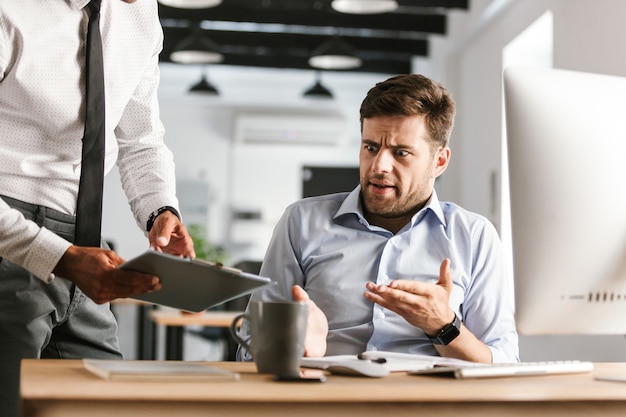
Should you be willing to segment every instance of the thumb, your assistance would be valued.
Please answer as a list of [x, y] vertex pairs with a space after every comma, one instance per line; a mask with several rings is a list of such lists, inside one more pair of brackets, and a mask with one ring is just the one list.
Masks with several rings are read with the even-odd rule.
[[167, 247], [170, 241], [171, 232], [166, 224], [162, 227], [161, 227], [154, 231], [154, 234], [150, 233], [150, 240], [154, 239], [155, 240], [150, 242], [152, 247], [157, 250], [164, 247]]
[[437, 285], [443, 287], [446, 291], [446, 292], [450, 293], [452, 289], [452, 281], [450, 267], [451, 262], [449, 258], [445, 258], [442, 262], [440, 266], [440, 272], [439, 279]]
[[156, 242], [158, 246], [163, 247], [167, 246], [169, 243], [169, 237], [166, 235], [160, 235], [162, 236], [158, 236]]
[[295, 301], [301, 301], [305, 302], [310, 300], [310, 298], [307, 293], [303, 288], [298, 285], [294, 285], [292, 288], [292, 295]]

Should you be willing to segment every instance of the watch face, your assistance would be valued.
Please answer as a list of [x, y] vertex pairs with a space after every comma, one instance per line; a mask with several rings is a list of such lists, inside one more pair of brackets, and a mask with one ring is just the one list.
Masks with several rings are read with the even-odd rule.
[[461, 320], [455, 313], [455, 317], [453, 322], [447, 325], [442, 329], [438, 333], [435, 337], [428, 336], [432, 343], [440, 345], [446, 345], [453, 341], [460, 333]]
[[439, 337], [441, 344], [446, 345], [448, 344], [457, 337], [460, 333], [459, 329], [452, 324], [447, 326]]

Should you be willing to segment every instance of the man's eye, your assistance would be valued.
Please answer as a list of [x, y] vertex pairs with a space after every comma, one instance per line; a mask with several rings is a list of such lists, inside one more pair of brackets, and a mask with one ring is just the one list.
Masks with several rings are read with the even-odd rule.
[[404, 150], [397, 150], [396, 153], [396, 155], [400, 156], [404, 156], [408, 155], [408, 152]]

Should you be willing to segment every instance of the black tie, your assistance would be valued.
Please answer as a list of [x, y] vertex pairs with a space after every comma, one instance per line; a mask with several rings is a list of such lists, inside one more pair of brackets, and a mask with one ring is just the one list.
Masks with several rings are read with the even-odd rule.
[[102, 203], [104, 168], [105, 138], [105, 118], [104, 85], [102, 46], [99, 25], [100, 4], [102, 0], [92, 0], [88, 5], [90, 12], [86, 49], [86, 112], [82, 154], [82, 164], [76, 212], [75, 244], [81, 246], [91, 246], [100, 247], [101, 233]]

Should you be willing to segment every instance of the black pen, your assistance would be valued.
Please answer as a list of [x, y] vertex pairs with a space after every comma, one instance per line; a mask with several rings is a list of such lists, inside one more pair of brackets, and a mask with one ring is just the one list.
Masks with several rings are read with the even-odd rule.
[[368, 360], [375, 363], [383, 364], [387, 362], [387, 361], [385, 358], [379, 357], [372, 358], [368, 357], [362, 353], [358, 353], [357, 358], [360, 360]]

